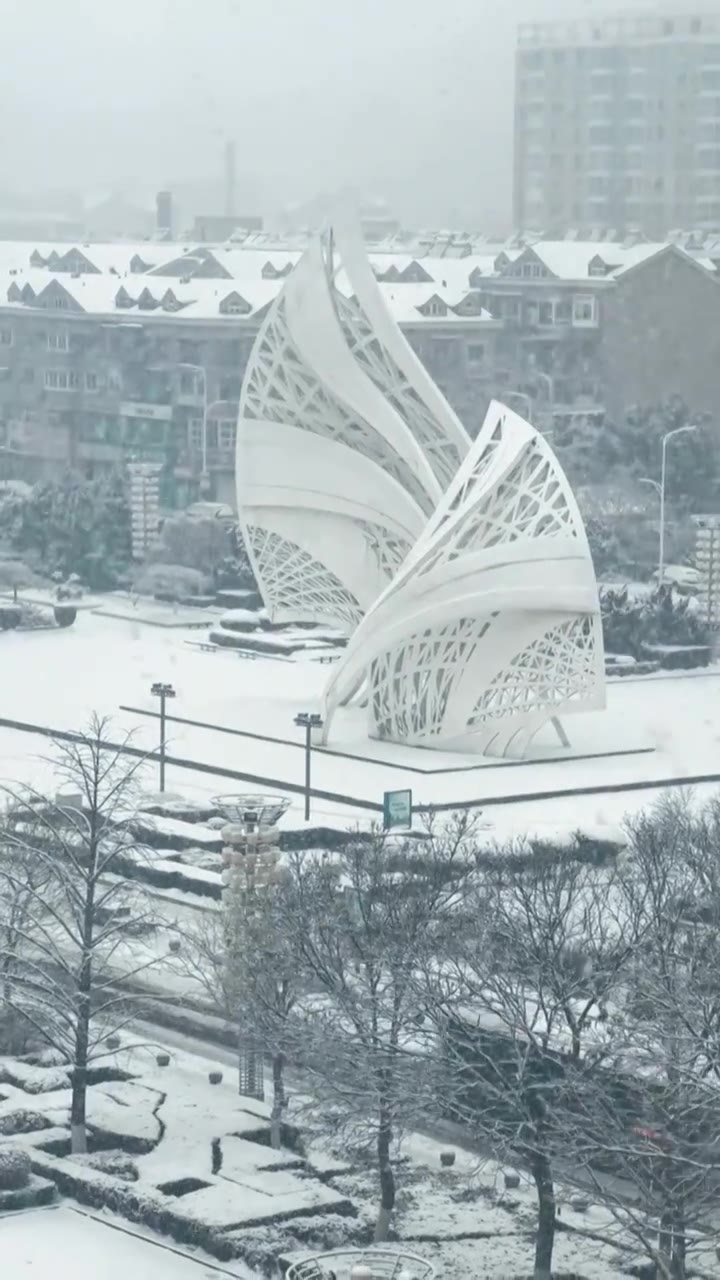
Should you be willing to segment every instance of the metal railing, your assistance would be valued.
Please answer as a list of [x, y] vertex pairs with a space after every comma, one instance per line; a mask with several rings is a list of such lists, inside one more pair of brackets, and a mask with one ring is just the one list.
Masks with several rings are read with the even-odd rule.
[[435, 1272], [434, 1267], [424, 1259], [401, 1248], [370, 1247], [366, 1249], [342, 1249], [315, 1255], [291, 1265], [286, 1274], [285, 1280], [329, 1280], [334, 1276], [335, 1280], [351, 1280], [356, 1267], [360, 1275], [363, 1266], [367, 1269], [372, 1280], [434, 1280]]

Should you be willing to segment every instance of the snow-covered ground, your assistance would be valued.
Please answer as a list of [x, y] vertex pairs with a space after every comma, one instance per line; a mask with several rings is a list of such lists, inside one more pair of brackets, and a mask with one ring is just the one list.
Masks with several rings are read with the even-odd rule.
[[127, 1280], [130, 1275], [136, 1280], [218, 1280], [230, 1276], [253, 1280], [252, 1273], [238, 1263], [218, 1268], [207, 1261], [189, 1257], [167, 1243], [148, 1239], [117, 1219], [100, 1218], [64, 1204], [56, 1208], [34, 1210], [0, 1218], [0, 1252], [3, 1274], [9, 1280], [19, 1280], [26, 1276], [43, 1280]]
[[[2, 717], [64, 728], [78, 728], [94, 710], [112, 716], [118, 733], [133, 728], [138, 745], [155, 746], [158, 734], [157, 721], [119, 710], [120, 704], [158, 711], [149, 689], [154, 680], [170, 681], [178, 693], [168, 712], [286, 741], [270, 742], [169, 723], [168, 748], [171, 753], [253, 774], [303, 783], [302, 734], [292, 723], [297, 712], [317, 710], [329, 669], [304, 655], [283, 663], [269, 658], [243, 659], [230, 651], [207, 652], [195, 647], [202, 631], [160, 628], [83, 612], [74, 626], [64, 631], [6, 632], [0, 637], [3, 677]], [[334, 751], [358, 751], [366, 760], [316, 751], [313, 760], [313, 784], [321, 789], [380, 803], [384, 789], [412, 786], [415, 802], [439, 804], [539, 793], [565, 788], [606, 785], [713, 772], [720, 763], [720, 728], [716, 707], [720, 699], [720, 668], [678, 676], [617, 681], [608, 686], [608, 712], [566, 719], [566, 727], [577, 753], [655, 749], [640, 753], [513, 764], [418, 751], [371, 742], [364, 736], [362, 710], [349, 710], [334, 729], [330, 745]], [[644, 791], [541, 801], [523, 801], [486, 809], [499, 834], [592, 824], [593, 828], [618, 825], [625, 813], [651, 803], [657, 792]], [[51, 745], [38, 737], [0, 728], [0, 780], [30, 780], [45, 786], [52, 775], [45, 758]], [[241, 783], [170, 768], [167, 786], [197, 798], [242, 789]], [[348, 823], [369, 813], [331, 801], [313, 801], [313, 819]], [[549, 730], [538, 746], [539, 754], [561, 756]], [[301, 800], [296, 799], [291, 817], [300, 818]]]
[[[311, 1235], [317, 1252], [370, 1238], [377, 1209], [377, 1175], [353, 1153], [329, 1150], [304, 1131], [305, 1157], [289, 1149], [274, 1151], [267, 1145], [268, 1105], [238, 1096], [235, 1072], [225, 1065], [222, 1083], [210, 1084], [207, 1071], [219, 1063], [199, 1054], [168, 1047], [169, 1065], [156, 1064], [157, 1047], [120, 1047], [109, 1061], [132, 1077], [90, 1086], [87, 1123], [114, 1146], [143, 1145], [144, 1152], [130, 1157], [138, 1179], [130, 1184], [92, 1166], [93, 1157], [58, 1156], [45, 1150], [67, 1135], [69, 1095], [65, 1070], [29, 1066], [0, 1057], [3, 1100], [0, 1115], [5, 1130], [13, 1114], [34, 1115], [34, 1129], [4, 1139], [31, 1151], [45, 1176], [80, 1176], [86, 1185], [130, 1190], [149, 1205], [166, 1206], [182, 1224], [211, 1226], [236, 1244], [245, 1261], [199, 1265], [183, 1251], [166, 1253], [158, 1236], [100, 1212], [100, 1216], [75, 1213], [67, 1200], [59, 1210], [0, 1218], [0, 1254], [3, 1278], [30, 1274], [54, 1280], [124, 1280], [129, 1271], [147, 1280], [218, 1280], [222, 1274], [257, 1280], [268, 1274], [255, 1261], [306, 1255]], [[398, 1197], [394, 1226], [407, 1250], [434, 1263], [439, 1280], [474, 1280], [527, 1275], [531, 1272], [536, 1203], [532, 1181], [523, 1173], [518, 1186], [508, 1190], [504, 1175], [514, 1169], [428, 1136], [408, 1133], [402, 1140], [396, 1162]], [[623, 1280], [638, 1261], [638, 1250], [605, 1207], [576, 1201], [576, 1193], [559, 1182], [556, 1191], [562, 1230], [556, 1235], [555, 1269], [590, 1280]], [[303, 1130], [302, 1099], [292, 1100], [289, 1118]], [[455, 1153], [454, 1167], [443, 1169], [439, 1155], [450, 1148]], [[214, 1174], [212, 1139], [220, 1143], [221, 1164]], [[697, 1273], [712, 1276], [714, 1261]], [[43, 1116], [52, 1127], [39, 1129]]]

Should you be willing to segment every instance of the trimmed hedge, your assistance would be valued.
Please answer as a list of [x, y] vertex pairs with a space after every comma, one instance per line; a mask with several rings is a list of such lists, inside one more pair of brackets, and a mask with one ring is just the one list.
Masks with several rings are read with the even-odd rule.
[[0, 1212], [12, 1212], [34, 1207], [46, 1206], [54, 1202], [57, 1192], [54, 1182], [46, 1178], [31, 1175], [27, 1185], [16, 1189], [0, 1190]]
[[357, 831], [324, 827], [315, 827], [310, 829], [280, 830], [278, 843], [280, 849], [290, 851], [311, 848], [318, 848], [334, 851], [342, 850], [351, 845], [369, 843], [377, 839], [377, 835], [367, 831]]
[[9, 1136], [45, 1130], [53, 1126], [44, 1114], [21, 1108], [16, 1111], [0, 1116], [0, 1136]]
[[0, 1191], [12, 1191], [24, 1188], [28, 1185], [31, 1173], [31, 1161], [29, 1153], [25, 1149], [11, 1146], [0, 1147]]
[[217, 883], [193, 877], [191, 871], [184, 871], [179, 867], [177, 871], [159, 867], [152, 863], [136, 862], [129, 860], [117, 859], [117, 870], [128, 879], [137, 880], [159, 888], [174, 889], [219, 901], [222, 897], [222, 885], [218, 878]]
[[[178, 852], [197, 847], [198, 843], [197, 838], [188, 833], [169, 832], [158, 826], [152, 821], [152, 816], [144, 822], [141, 815], [136, 815], [128, 824], [129, 829], [136, 838], [143, 844], [153, 848]], [[221, 852], [223, 845], [222, 839], [219, 834], [216, 839], [202, 841], [202, 849], [210, 852]]]
[[93, 1208], [107, 1208], [128, 1220], [170, 1237], [180, 1244], [203, 1249], [219, 1261], [230, 1261], [244, 1258], [244, 1249], [241, 1240], [231, 1240], [224, 1232], [198, 1221], [190, 1221], [176, 1212], [172, 1203], [161, 1196], [139, 1191], [133, 1185], [122, 1183], [103, 1173], [75, 1164], [67, 1159], [55, 1159], [33, 1151], [31, 1158], [34, 1172], [53, 1181], [61, 1193]]

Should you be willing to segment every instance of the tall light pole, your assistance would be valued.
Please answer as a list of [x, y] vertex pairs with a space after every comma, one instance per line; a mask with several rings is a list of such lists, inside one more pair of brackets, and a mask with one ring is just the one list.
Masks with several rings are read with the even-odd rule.
[[304, 811], [305, 821], [309, 821], [310, 815], [312, 734], [313, 729], [321, 729], [323, 722], [321, 716], [316, 713], [300, 713], [295, 716], [294, 724], [305, 729], [305, 807]]
[[686, 425], [674, 429], [666, 433], [662, 439], [661, 477], [660, 484], [660, 517], [658, 571], [658, 582], [661, 587], [664, 581], [665, 529], [665, 502], [666, 482], [667, 448], [669, 440], [679, 435], [697, 431], [697, 427], [693, 425]]
[[159, 789], [162, 794], [165, 789], [165, 764], [166, 742], [166, 699], [176, 697], [176, 692], [171, 684], [159, 682], [155, 682], [151, 688], [151, 694], [160, 699], [160, 785]]

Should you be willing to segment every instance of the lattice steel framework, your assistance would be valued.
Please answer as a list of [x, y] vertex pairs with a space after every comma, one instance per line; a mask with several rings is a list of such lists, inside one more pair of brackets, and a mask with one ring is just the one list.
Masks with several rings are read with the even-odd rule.
[[302, 548], [268, 529], [255, 526], [247, 526], [247, 536], [259, 577], [265, 590], [275, 602], [277, 610], [296, 611], [318, 619], [336, 618], [352, 630], [362, 618], [362, 608], [339, 578]]
[[604, 667], [598, 597], [591, 557], [579, 511], [566, 479], [548, 444], [531, 426], [502, 405], [493, 402], [478, 437], [454, 481], [394, 579], [362, 621], [331, 677], [325, 695], [325, 735], [338, 706], [354, 698], [362, 686], [367, 691], [370, 735], [410, 744], [511, 754], [521, 753], [544, 722], [561, 714], [604, 706]]
[[[289, 277], [261, 327], [249, 361], [241, 394], [237, 454], [238, 507], [247, 548], [269, 613], [274, 620], [333, 623], [350, 631], [386, 586], [418, 538], [470, 445], [463, 428], [420, 364], [387, 311], [358, 238], [342, 228], [337, 243], [332, 230], [317, 239]], [[340, 289], [337, 276], [341, 271], [351, 297]]]

